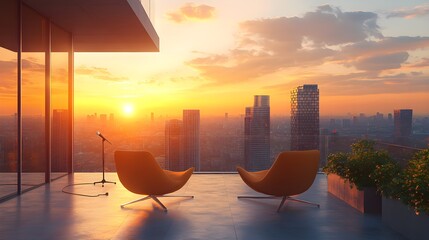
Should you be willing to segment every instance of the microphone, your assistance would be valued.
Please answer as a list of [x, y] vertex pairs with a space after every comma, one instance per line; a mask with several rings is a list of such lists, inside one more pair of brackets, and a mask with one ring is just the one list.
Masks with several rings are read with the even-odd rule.
[[111, 144], [113, 144], [103, 136], [100, 131], [97, 131], [96, 134], [100, 137], [105, 141], [106, 141]]

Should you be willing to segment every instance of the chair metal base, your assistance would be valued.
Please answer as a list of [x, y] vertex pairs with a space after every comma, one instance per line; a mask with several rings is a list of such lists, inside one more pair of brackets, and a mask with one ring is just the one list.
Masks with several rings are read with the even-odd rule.
[[189, 196], [171, 195], [148, 195], [148, 196], [135, 200], [122, 204], [121, 207], [122, 208], [127, 205], [130, 204], [149, 199], [152, 199], [162, 207], [165, 212], [169, 211], [168, 210], [158, 198], [165, 197], [179, 197], [194, 198], [194, 196]]
[[[279, 213], [286, 200], [294, 201], [307, 204], [313, 205], [318, 207], [319, 208], [320, 208], [320, 204], [314, 203], [308, 201], [302, 200], [288, 196], [284, 196], [283, 195], [282, 200], [277, 210]], [[282, 197], [268, 196], [239, 196], [237, 198], [241, 199], [239, 198], [257, 199], [277, 199]]]

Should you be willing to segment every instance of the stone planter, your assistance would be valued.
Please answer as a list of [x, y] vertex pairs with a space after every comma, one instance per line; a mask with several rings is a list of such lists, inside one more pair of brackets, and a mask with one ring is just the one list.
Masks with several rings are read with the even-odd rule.
[[363, 213], [376, 214], [381, 214], [381, 196], [377, 193], [375, 188], [365, 188], [361, 191], [359, 190], [348, 181], [335, 174], [328, 174], [328, 192], [332, 194], [338, 198], [342, 200], [351, 206]]
[[389, 227], [411, 240], [425, 240], [429, 239], [429, 233], [428, 229], [429, 225], [429, 215], [425, 213], [421, 213], [418, 215], [415, 214], [413, 210], [398, 200], [382, 197], [382, 222]]

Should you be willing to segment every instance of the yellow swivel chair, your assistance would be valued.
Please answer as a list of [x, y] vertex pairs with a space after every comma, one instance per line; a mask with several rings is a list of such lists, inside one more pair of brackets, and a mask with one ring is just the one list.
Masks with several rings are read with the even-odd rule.
[[249, 187], [258, 192], [272, 196], [261, 197], [251, 196], [238, 196], [238, 198], [277, 198], [282, 197], [282, 200], [277, 210], [279, 212], [286, 200], [290, 200], [314, 205], [320, 208], [319, 204], [309, 202], [290, 197], [307, 191], [313, 183], [317, 173], [319, 164], [320, 154], [318, 150], [309, 150], [307, 151], [289, 151], [280, 153], [270, 169], [256, 172], [249, 172], [240, 167], [237, 167], [238, 172], [243, 180]]
[[147, 199], [152, 199], [156, 202], [167, 212], [167, 209], [158, 198], [161, 197], [188, 197], [192, 198], [195, 196], [170, 196], [164, 195], [178, 190], [184, 186], [193, 173], [194, 168], [189, 168], [188, 170], [181, 172], [175, 172], [162, 169], [155, 160], [151, 153], [144, 151], [116, 151], [114, 155], [117, 173], [120, 181], [126, 189], [136, 194], [148, 195], [147, 196], [133, 201], [122, 204], [121, 207], [133, 203], [146, 200]]

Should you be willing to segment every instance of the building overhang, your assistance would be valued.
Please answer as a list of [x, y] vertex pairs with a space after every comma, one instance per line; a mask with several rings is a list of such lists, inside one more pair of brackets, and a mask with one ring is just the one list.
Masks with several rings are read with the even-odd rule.
[[139, 0], [23, 0], [24, 3], [49, 19], [55, 24], [67, 31], [73, 34], [73, 44], [75, 52], [155, 52], [159, 51], [159, 38], [149, 18], [147, 13]]

